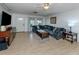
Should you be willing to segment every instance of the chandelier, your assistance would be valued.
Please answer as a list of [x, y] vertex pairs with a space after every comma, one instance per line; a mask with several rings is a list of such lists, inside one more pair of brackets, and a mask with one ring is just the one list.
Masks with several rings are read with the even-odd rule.
[[43, 7], [46, 11], [48, 9], [50, 4], [48, 3], [44, 3], [43, 6]]

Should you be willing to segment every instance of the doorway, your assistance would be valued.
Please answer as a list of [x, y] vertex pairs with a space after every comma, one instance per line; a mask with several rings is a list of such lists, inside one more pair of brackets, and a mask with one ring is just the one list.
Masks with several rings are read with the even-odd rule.
[[16, 21], [16, 31], [19, 32], [25, 32], [25, 22], [24, 18], [18, 18]]

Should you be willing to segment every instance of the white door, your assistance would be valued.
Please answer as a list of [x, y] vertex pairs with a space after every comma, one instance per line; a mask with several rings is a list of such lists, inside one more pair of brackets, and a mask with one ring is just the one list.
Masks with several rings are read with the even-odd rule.
[[25, 22], [23, 18], [18, 18], [16, 21], [16, 31], [19, 32], [24, 32], [25, 30]]
[[28, 19], [26, 17], [24, 23], [25, 21], [25, 32], [28, 32], [29, 28], [28, 30], [29, 27], [28, 26]]

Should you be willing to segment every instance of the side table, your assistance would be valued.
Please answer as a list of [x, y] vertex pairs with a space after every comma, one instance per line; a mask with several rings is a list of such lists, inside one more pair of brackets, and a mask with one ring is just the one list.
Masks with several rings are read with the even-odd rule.
[[[71, 32], [73, 33], [65, 32], [63, 34], [63, 39], [66, 39], [72, 43], [76, 41], [77, 43], [77, 33], [75, 33]], [[68, 38], [70, 39], [72, 40], [68, 40]]]

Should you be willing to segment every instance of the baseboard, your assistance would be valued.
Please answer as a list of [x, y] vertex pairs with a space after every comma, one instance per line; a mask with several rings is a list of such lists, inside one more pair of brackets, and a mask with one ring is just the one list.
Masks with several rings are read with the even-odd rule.
[[26, 31], [24, 32], [15, 32], [18, 33], [29, 33], [33, 31]]

